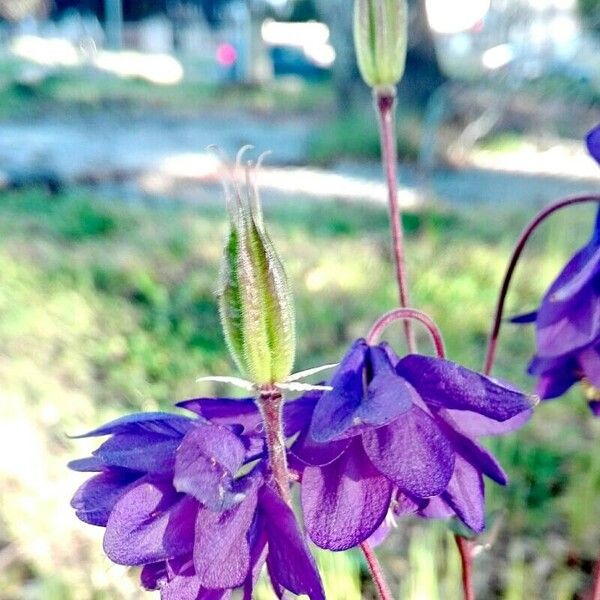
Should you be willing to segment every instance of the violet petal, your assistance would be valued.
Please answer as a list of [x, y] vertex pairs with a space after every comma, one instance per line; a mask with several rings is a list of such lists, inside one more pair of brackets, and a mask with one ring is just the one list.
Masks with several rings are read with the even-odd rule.
[[237, 498], [232, 492], [233, 478], [242, 465], [247, 451], [237, 436], [225, 427], [211, 424], [197, 424], [185, 437], [177, 450], [173, 482], [176, 491], [191, 495], [211, 510], [219, 511], [232, 506]]
[[103, 436], [115, 434], [136, 433], [152, 433], [174, 437], [181, 437], [189, 428], [193, 422], [190, 418], [179, 415], [161, 412], [148, 412], [146, 413], [136, 413], [124, 416], [110, 422], [98, 428], [81, 435], [73, 436], [74, 439]]
[[257, 503], [257, 484], [253, 482], [247, 487], [245, 498], [233, 507], [223, 512], [215, 512], [205, 508], [199, 510], [195, 528], [194, 563], [196, 573], [203, 587], [216, 589], [237, 587], [243, 585], [250, 570], [250, 551], [248, 534], [255, 515]]
[[578, 362], [582, 369], [586, 378], [590, 381], [590, 383], [596, 387], [600, 388], [600, 354], [597, 348], [590, 347], [584, 350], [577, 355]]
[[589, 132], [586, 137], [586, 142], [588, 150], [592, 157], [600, 164], [600, 125], [598, 125]]
[[[356, 343], [333, 377], [331, 384], [334, 389], [322, 395], [315, 409], [311, 426], [311, 435], [317, 442], [323, 442], [352, 437], [373, 427], [380, 427], [386, 425], [411, 408], [414, 391], [410, 385], [397, 374], [385, 350], [380, 347], [367, 347], [366, 353], [363, 346], [356, 347]], [[373, 373], [364, 394], [364, 365]]]
[[460, 457], [457, 457], [455, 471], [446, 491], [442, 494], [442, 498], [455, 512], [461, 521], [476, 533], [481, 533], [485, 527], [484, 489], [483, 480], [477, 469]]
[[363, 443], [367, 454], [377, 469], [397, 485], [400, 489], [420, 498], [435, 496], [441, 493], [446, 487], [451, 477], [454, 467], [455, 453], [451, 443], [431, 417], [416, 405], [411, 410], [400, 417], [390, 425], [367, 432], [363, 436]]
[[302, 484], [302, 505], [306, 527], [310, 537], [320, 547], [332, 550], [344, 550], [356, 546], [369, 537], [379, 526], [386, 516], [390, 504], [392, 484], [376, 470], [363, 451], [359, 440], [354, 440], [348, 450], [334, 462], [322, 467], [308, 467], [304, 470]]
[[270, 486], [264, 485], [260, 492], [259, 503], [260, 511], [265, 515], [265, 525], [268, 541], [267, 565], [275, 588], [279, 585], [295, 594], [307, 594], [311, 600], [326, 600], [320, 577], [314, 560], [308, 549], [305, 538], [299, 530], [295, 515], [289, 507]]
[[212, 398], [199, 398], [182, 401], [177, 403], [176, 406], [186, 409], [216, 424], [225, 425], [237, 424], [243, 426], [243, 432], [247, 435], [256, 435], [260, 433], [262, 420], [258, 409], [253, 398], [243, 398], [239, 399], [231, 398]]
[[111, 511], [118, 500], [141, 475], [114, 469], [99, 474], [85, 481], [75, 493], [71, 501], [71, 506], [75, 509], [77, 517], [88, 524], [99, 526], [106, 526]]
[[469, 437], [490, 436], [504, 435], [517, 429], [527, 423], [533, 414], [533, 410], [524, 411], [512, 418], [505, 421], [501, 422], [471, 411], [462, 411], [450, 409], [442, 409], [438, 413], [442, 418], [451, 423], [454, 428]]
[[438, 418], [438, 424], [444, 433], [451, 441], [456, 451], [467, 461], [477, 469], [499, 484], [505, 486], [508, 482], [508, 477], [493, 455], [486, 449], [468, 437], [460, 433], [443, 420]]
[[168, 437], [152, 433], [126, 433], [113, 436], [103, 443], [93, 454], [106, 465], [120, 467], [142, 472], [157, 473], [168, 473], [173, 470], [176, 450], [181, 442], [181, 437]]
[[412, 354], [402, 358], [397, 367], [398, 372], [410, 382], [425, 402], [432, 407], [474, 411], [499, 421], [505, 421], [525, 410], [532, 408], [535, 404], [535, 399], [507, 385], [447, 360], [426, 356]]
[[104, 540], [104, 549], [108, 557], [117, 564], [133, 566], [160, 561], [191, 552], [193, 547], [194, 525], [198, 504], [194, 499], [178, 494], [169, 483], [144, 478], [117, 501], [107, 522]]

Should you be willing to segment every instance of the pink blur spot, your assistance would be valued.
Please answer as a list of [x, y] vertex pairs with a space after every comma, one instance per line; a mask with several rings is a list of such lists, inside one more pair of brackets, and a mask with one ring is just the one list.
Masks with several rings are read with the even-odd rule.
[[235, 49], [231, 44], [227, 43], [223, 43], [218, 46], [216, 53], [216, 58], [218, 62], [221, 66], [228, 67], [232, 66], [236, 61], [237, 57], [237, 53]]

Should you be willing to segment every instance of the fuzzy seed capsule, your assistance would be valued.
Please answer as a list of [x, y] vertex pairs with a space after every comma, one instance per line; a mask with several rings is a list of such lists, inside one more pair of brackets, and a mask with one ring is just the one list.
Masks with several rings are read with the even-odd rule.
[[221, 266], [220, 283], [218, 292], [220, 317], [226, 341], [232, 356], [242, 373], [256, 385], [264, 385], [285, 380], [291, 373], [295, 355], [295, 320], [291, 295], [283, 266], [264, 226], [258, 195], [248, 172], [245, 186], [233, 181], [228, 191], [228, 203], [230, 219], [230, 231]]

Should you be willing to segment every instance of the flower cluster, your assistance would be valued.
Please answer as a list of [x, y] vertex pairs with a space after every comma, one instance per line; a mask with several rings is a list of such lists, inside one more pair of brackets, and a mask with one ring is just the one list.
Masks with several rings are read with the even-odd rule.
[[[201, 398], [182, 402], [178, 405], [196, 414], [195, 418], [167, 413], [135, 414], [112, 422], [85, 435], [110, 437], [90, 457], [70, 463], [73, 470], [98, 472], [77, 491], [72, 503], [81, 521], [106, 528], [103, 548], [114, 563], [143, 567], [141, 577], [145, 589], [161, 591], [163, 599], [198, 600], [229, 598], [232, 589], [241, 587], [247, 599], [265, 562], [274, 589], [279, 596], [285, 590], [317, 600], [325, 598], [319, 575], [293, 511], [279, 495], [270, 470], [261, 413], [253, 399]], [[411, 513], [428, 518], [456, 517], [477, 533], [484, 529], [483, 474], [504, 485], [506, 476], [491, 454], [476, 442], [478, 436], [505, 433], [522, 424], [530, 415], [533, 399], [510, 387], [448, 361], [414, 354], [399, 359], [388, 345], [369, 346], [363, 339], [355, 342], [331, 379], [331, 391], [313, 391], [283, 405], [283, 422], [292, 472], [301, 484], [302, 511], [307, 532], [314, 544], [329, 550], [342, 550], [359, 545], [385, 525], [386, 515]]]
[[[111, 436], [88, 458], [71, 462], [73, 470], [98, 473], [80, 487], [71, 501], [77, 515], [85, 523], [105, 527], [104, 549], [110, 560], [121, 565], [142, 566], [141, 581], [147, 590], [160, 590], [163, 600], [218, 600], [229, 598], [233, 588], [242, 587], [245, 600], [251, 598], [253, 586], [265, 561], [274, 590], [279, 594], [284, 590], [308, 595], [311, 600], [323, 600], [324, 595], [317, 569], [291, 509], [275, 491], [269, 478], [260, 416], [251, 400], [200, 399], [182, 403], [188, 409], [199, 414], [195, 418], [165, 413], [142, 413], [121, 418], [82, 436]], [[295, 435], [306, 419], [307, 404], [301, 400], [285, 406], [286, 434]]]
[[[514, 318], [513, 322], [522, 323], [534, 322], [536, 329], [536, 354], [528, 368], [530, 374], [538, 377], [537, 392], [542, 399], [552, 399], [561, 396], [576, 382], [583, 382], [592, 412], [600, 417], [600, 213], [599, 209], [590, 241], [572, 257], [548, 289], [538, 309], [534, 312]], [[600, 164], [600, 127], [596, 127], [587, 137], [588, 150]]]

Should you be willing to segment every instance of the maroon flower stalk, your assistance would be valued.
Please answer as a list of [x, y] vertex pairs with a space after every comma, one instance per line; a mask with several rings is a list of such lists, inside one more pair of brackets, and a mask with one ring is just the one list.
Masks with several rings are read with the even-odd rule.
[[464, 600], [475, 600], [475, 596], [472, 579], [472, 565], [473, 561], [472, 542], [469, 540], [457, 534], [454, 537], [461, 559], [462, 577], [462, 581]]
[[378, 319], [372, 327], [366, 338], [369, 345], [373, 345], [377, 343], [384, 329], [397, 320], [402, 320], [406, 321], [415, 320], [423, 324], [427, 328], [436, 349], [437, 356], [441, 358], [445, 358], [445, 352], [443, 339], [440, 331], [432, 319], [425, 313], [416, 309], [406, 308], [399, 308], [388, 312]]
[[528, 241], [531, 236], [540, 224], [553, 213], [563, 208], [574, 205], [592, 202], [600, 203], [600, 196], [596, 195], [584, 195], [564, 199], [553, 204], [540, 211], [536, 217], [528, 224], [522, 232], [515, 246], [504, 277], [500, 290], [491, 331], [487, 348], [483, 371], [486, 375], [490, 374], [494, 363], [507, 293], [517, 264]]
[[[404, 308], [410, 305], [407, 277], [404, 255], [402, 226], [397, 193], [397, 176], [396, 172], [397, 154], [395, 136], [395, 113], [396, 101], [394, 88], [375, 88], [374, 93], [374, 100], [379, 122], [382, 162], [388, 189], [388, 200], [394, 257], [396, 278], [398, 286], [400, 306]], [[410, 320], [404, 320], [404, 329], [409, 351], [411, 353], [415, 351], [415, 341]]]
[[593, 580], [593, 585], [590, 600], [600, 600], [600, 553], [599, 555], [594, 569]]
[[390, 590], [384, 575], [380, 564], [373, 550], [367, 542], [364, 542], [360, 544], [361, 549], [369, 567], [370, 572], [378, 593], [380, 600], [393, 600], [393, 596]]
[[278, 493], [287, 504], [291, 506], [290, 483], [290, 476], [288, 472], [286, 450], [283, 428], [283, 406], [284, 400], [280, 391], [275, 386], [262, 386], [258, 402], [261, 412], [265, 429], [265, 441], [268, 452], [269, 465]]

